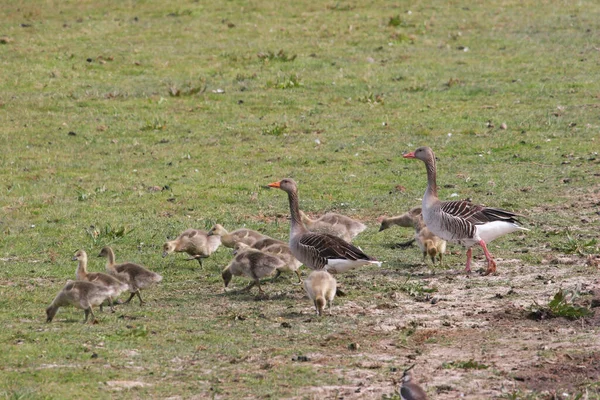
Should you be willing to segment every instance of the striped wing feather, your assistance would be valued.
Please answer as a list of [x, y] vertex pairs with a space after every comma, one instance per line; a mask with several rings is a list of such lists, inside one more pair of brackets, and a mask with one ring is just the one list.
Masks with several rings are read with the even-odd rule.
[[303, 235], [299, 242], [300, 245], [306, 253], [311, 255], [311, 258], [317, 262], [316, 267], [321, 268], [326, 264], [328, 259], [368, 260], [374, 260], [355, 246], [335, 236], [327, 234], [308, 233]]
[[495, 221], [504, 221], [506, 222], [520, 224], [516, 214], [505, 210], [478, 205], [466, 200], [461, 200], [459, 201], [450, 201], [442, 202], [441, 207], [441, 211], [455, 217], [463, 219], [475, 225], [479, 225]]

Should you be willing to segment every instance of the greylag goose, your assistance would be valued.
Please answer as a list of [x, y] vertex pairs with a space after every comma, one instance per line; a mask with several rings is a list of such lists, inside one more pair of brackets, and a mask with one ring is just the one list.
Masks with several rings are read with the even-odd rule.
[[141, 305], [145, 304], [141, 297], [140, 290], [148, 288], [154, 284], [162, 281], [162, 276], [156, 273], [151, 271], [140, 265], [132, 263], [115, 264], [115, 256], [112, 248], [105, 246], [101, 251], [98, 256], [107, 258], [106, 267], [108, 273], [127, 283], [131, 294], [128, 300], [124, 304], [129, 303], [135, 295], [137, 295]]
[[417, 383], [412, 380], [412, 376], [410, 370], [415, 366], [414, 364], [404, 371], [402, 378], [402, 383], [399, 392], [402, 400], [427, 400], [428, 398], [425, 392]]
[[313, 232], [330, 234], [339, 237], [348, 242], [351, 242], [353, 238], [366, 229], [368, 227], [361, 222], [340, 214], [334, 213], [328, 213], [315, 220], [311, 219], [302, 211], [300, 211], [301, 220], [309, 231]]
[[329, 313], [331, 316], [331, 309], [336, 290], [337, 283], [334, 277], [326, 271], [312, 271], [305, 281], [304, 284], [305, 289], [309, 298], [313, 302], [317, 314], [321, 316], [325, 307], [329, 302]]
[[293, 255], [301, 262], [309, 268], [315, 270], [324, 269], [331, 273], [341, 273], [363, 265], [376, 265], [381, 266], [381, 262], [377, 261], [358, 248], [338, 237], [328, 234], [310, 232], [303, 224], [299, 212], [298, 195], [296, 182], [288, 177], [280, 181], [269, 184], [270, 187], [278, 188], [286, 192], [288, 196], [291, 218], [291, 222], [289, 246]]
[[238, 249], [235, 256], [228, 266], [222, 272], [222, 277], [225, 287], [227, 288], [233, 276], [245, 276], [253, 280], [247, 287], [241, 291], [248, 291], [256, 284], [260, 293], [264, 293], [260, 285], [260, 279], [271, 275], [276, 270], [285, 266], [285, 261], [276, 256], [250, 247], [242, 242], [236, 245]]
[[472, 247], [477, 244], [481, 246], [483, 250], [488, 263], [486, 275], [496, 272], [496, 264], [488, 250], [486, 244], [500, 236], [519, 230], [529, 230], [520, 226], [517, 214], [504, 210], [474, 204], [467, 200], [451, 201], [440, 201], [437, 194], [435, 155], [429, 147], [421, 147], [413, 152], [405, 154], [403, 158], [415, 158], [424, 162], [426, 167], [428, 184], [422, 202], [422, 212], [424, 221], [429, 230], [442, 239], [460, 244], [467, 248], [467, 259], [465, 271], [469, 273], [471, 269]]
[[264, 235], [257, 231], [251, 229], [241, 228], [231, 232], [228, 232], [221, 224], [215, 224], [209, 231], [208, 236], [217, 235], [221, 237], [221, 242], [225, 247], [233, 248], [237, 242], [242, 242], [250, 246], [252, 246], [256, 241], [267, 238], [269, 236]]
[[[78, 250], [72, 258], [73, 261], [78, 261], [78, 266], [76, 270], [76, 279], [80, 281], [85, 281], [92, 282], [105, 287], [110, 290], [110, 294], [108, 298], [108, 301], [111, 311], [114, 312], [113, 303], [113, 299], [117, 298], [120, 294], [128, 289], [128, 285], [127, 284], [112, 276], [107, 274], [98, 272], [94, 273], [88, 273], [87, 266], [88, 259], [87, 254], [84, 250]], [[102, 312], [102, 304], [100, 304], [100, 309]]]
[[192, 229], [190, 228], [183, 232], [174, 240], [164, 243], [162, 256], [164, 257], [173, 252], [184, 252], [191, 256], [186, 260], [197, 260], [202, 268], [202, 259], [210, 256], [213, 252], [217, 250], [221, 243], [221, 237], [217, 235], [210, 235], [209, 237], [207, 232], [203, 230]]
[[416, 217], [421, 215], [421, 207], [416, 207], [401, 215], [390, 217], [380, 217], [379, 219], [380, 225], [379, 232], [390, 228], [395, 225], [402, 227], [415, 227]]
[[69, 280], [46, 309], [47, 318], [46, 322], [51, 322], [56, 314], [59, 308], [70, 305], [84, 310], [85, 318], [83, 323], [87, 322], [90, 313], [92, 317], [90, 323], [95, 323], [95, 316], [92, 307], [99, 305], [109, 298], [112, 292], [109, 288], [91, 282], [83, 281], [75, 281]]

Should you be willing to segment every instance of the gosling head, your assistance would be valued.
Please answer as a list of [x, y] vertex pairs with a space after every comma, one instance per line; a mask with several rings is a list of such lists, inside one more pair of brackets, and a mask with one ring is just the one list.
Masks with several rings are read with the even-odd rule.
[[219, 224], [216, 224], [208, 231], [207, 236], [210, 236], [217, 235], [221, 236], [227, 233], [223, 226]]
[[83, 250], [78, 250], [74, 255], [72, 258], [72, 261], [84, 260], [87, 261], [87, 255], [85, 251]]
[[108, 257], [110, 253], [111, 250], [110, 249], [108, 246], [106, 246], [102, 248], [98, 256], [99, 257]]
[[238, 242], [234, 245], [233, 254], [234, 256], [252, 247], [242, 242]]
[[225, 287], [227, 288], [232, 278], [232, 274], [229, 270], [229, 268], [226, 268], [222, 273], [222, 278], [224, 282]]
[[321, 316], [323, 315], [323, 311], [325, 307], [326, 303], [325, 297], [319, 296], [315, 301], [316, 310], [318, 315]]
[[380, 225], [379, 232], [390, 228], [391, 226], [391, 224], [388, 218], [381, 216], [383, 217], [378, 218]]
[[54, 316], [56, 315], [57, 309], [51, 306], [48, 306], [46, 310], [47, 319], [46, 322], [49, 323], [53, 320]]
[[175, 251], [175, 243], [171, 241], [172, 242], [167, 242], [163, 244], [163, 250], [162, 257], [166, 257], [169, 254]]

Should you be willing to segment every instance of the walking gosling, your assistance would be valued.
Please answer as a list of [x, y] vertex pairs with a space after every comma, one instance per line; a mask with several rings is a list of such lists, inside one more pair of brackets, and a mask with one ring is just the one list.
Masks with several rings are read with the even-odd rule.
[[253, 280], [251, 283], [240, 291], [248, 291], [256, 284], [260, 293], [264, 293], [260, 285], [260, 279], [271, 275], [276, 269], [285, 267], [285, 261], [276, 256], [250, 247], [244, 244], [238, 243], [238, 250], [235, 256], [228, 266], [222, 272], [222, 278], [227, 289], [233, 275], [238, 276], [245, 276]]
[[[128, 289], [128, 284], [108, 274], [98, 272], [92, 273], [87, 273], [87, 264], [88, 258], [87, 253], [83, 250], [78, 250], [72, 258], [73, 261], [78, 261], [78, 266], [76, 270], [76, 279], [80, 281], [85, 281], [92, 282], [101, 286], [103, 286], [110, 290], [110, 296], [108, 297], [108, 301], [111, 312], [114, 312], [113, 301], [116, 298], [123, 292]], [[100, 309], [102, 312], [102, 304], [100, 304]]]
[[202, 260], [204, 258], [208, 258], [213, 252], [217, 250], [221, 243], [221, 237], [217, 235], [208, 236], [207, 232], [203, 230], [192, 229], [190, 228], [183, 232], [174, 240], [164, 243], [162, 256], [164, 257], [173, 252], [184, 252], [191, 256], [186, 260], [198, 260], [201, 267], [203, 267]]
[[47, 323], [51, 322], [56, 314], [59, 308], [71, 305], [84, 311], [85, 318], [83, 323], [86, 323], [90, 314], [92, 317], [90, 324], [96, 321], [92, 307], [101, 304], [110, 297], [111, 290], [103, 286], [91, 282], [83, 281], [75, 281], [69, 280], [60, 291], [46, 310], [47, 319]]
[[323, 311], [329, 301], [329, 313], [331, 316], [331, 310], [332, 304], [336, 291], [337, 284], [335, 279], [331, 274], [326, 271], [320, 270], [322, 271], [312, 271], [303, 284], [310, 300], [313, 301], [316, 311], [319, 316], [323, 315]]
[[147, 288], [162, 280], [162, 276], [149, 270], [142, 266], [137, 264], [131, 263], [115, 264], [115, 256], [113, 251], [110, 247], [106, 246], [101, 251], [98, 257], [107, 257], [106, 269], [110, 274], [127, 283], [131, 294], [129, 298], [124, 304], [129, 303], [134, 296], [137, 295], [141, 305], [145, 304], [141, 297], [140, 290]]

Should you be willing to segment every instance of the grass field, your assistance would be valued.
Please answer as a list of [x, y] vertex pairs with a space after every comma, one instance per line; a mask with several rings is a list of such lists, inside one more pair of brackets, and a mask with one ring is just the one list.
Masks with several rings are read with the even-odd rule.
[[[199, 1], [161, 2], [149, 1], [7, 1], [0, 12], [0, 267], [0, 396], [10, 399], [115, 398], [193, 398], [398, 399], [395, 383], [409, 365], [432, 399], [600, 398], [600, 313], [583, 318], [529, 318], [530, 311], [546, 307], [561, 287], [578, 295], [573, 303], [589, 308], [600, 295], [598, 272], [600, 204], [600, 4], [595, 1], [438, 1], [410, 3], [378, 1]], [[337, 277], [347, 296], [336, 298], [332, 316], [317, 318], [301, 287], [286, 278], [263, 286], [269, 298], [224, 293], [220, 273], [232, 255], [223, 247], [199, 268], [179, 253], [162, 259], [162, 244], [188, 227], [207, 229], [217, 222], [232, 230], [243, 225], [287, 241], [289, 231], [287, 199], [283, 193], [264, 186], [286, 176], [299, 183], [301, 208], [313, 216], [332, 210], [360, 219], [370, 227], [354, 243], [384, 262], [383, 268], [365, 268]], [[498, 276], [464, 276], [464, 249], [450, 245], [444, 269], [424, 264], [417, 248], [395, 249], [391, 244], [411, 238], [411, 230], [398, 228], [378, 233], [378, 216], [400, 214], [419, 204], [427, 182], [423, 164], [403, 159], [401, 154], [424, 144], [433, 148], [437, 156], [441, 199], [457, 197], [522, 213], [530, 232], [497, 239], [489, 248], [498, 261]], [[116, 314], [97, 312], [100, 324], [83, 326], [81, 310], [61, 309], [52, 324], [46, 324], [44, 310], [77, 267], [70, 257], [79, 248], [90, 254], [90, 271], [104, 271], [104, 260], [94, 257], [105, 244], [113, 246], [118, 261], [136, 261], [165, 276], [161, 284], [143, 293], [148, 305], [118, 306]], [[476, 265], [483, 266], [481, 250], [474, 249]], [[234, 288], [247, 284], [234, 277]]]

